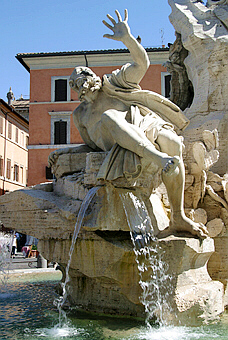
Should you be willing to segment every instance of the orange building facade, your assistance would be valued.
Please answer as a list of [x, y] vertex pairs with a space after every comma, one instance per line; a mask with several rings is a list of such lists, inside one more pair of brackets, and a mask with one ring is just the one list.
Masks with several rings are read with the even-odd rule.
[[[103, 51], [46, 53], [26, 54], [19, 54], [16, 56], [19, 61], [30, 73], [30, 98], [29, 121], [29, 137], [28, 155], [29, 159], [28, 170], [28, 185], [34, 185], [51, 179], [51, 175], [47, 167], [48, 156], [53, 150], [77, 145], [83, 143], [79, 133], [73, 123], [72, 113], [76, 107], [80, 104], [76, 93], [69, 88], [69, 78], [75, 66], [89, 66], [101, 79], [104, 74], [111, 74], [112, 71], [131, 61], [131, 58], [128, 50], [105, 50]], [[169, 89], [169, 76], [162, 64], [168, 60], [168, 48], [160, 48], [156, 49], [150, 48], [147, 51], [150, 61], [150, 66], [145, 76], [140, 84], [142, 88], [154, 91], [168, 97]]]
[[29, 125], [27, 120], [15, 111], [12, 107], [7, 104], [4, 100], [0, 99], [0, 196], [6, 192], [12, 191], [24, 188], [27, 184], [28, 164], [28, 148], [27, 150], [29, 131]]

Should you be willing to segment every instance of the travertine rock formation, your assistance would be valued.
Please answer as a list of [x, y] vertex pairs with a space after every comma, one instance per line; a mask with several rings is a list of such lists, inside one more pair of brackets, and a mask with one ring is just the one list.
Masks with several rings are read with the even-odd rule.
[[[207, 7], [203, 4], [199, 2], [188, 0], [168, 0], [172, 10], [170, 20], [176, 31], [180, 34], [184, 48], [188, 51], [188, 55], [184, 62], [187, 69], [188, 76], [193, 85], [194, 91], [194, 96], [192, 104], [185, 112], [186, 116], [190, 119], [190, 123], [184, 134], [186, 142], [196, 141], [200, 139], [204, 130], [218, 130], [220, 144], [218, 149], [220, 154], [219, 161], [213, 166], [213, 171], [221, 175], [227, 172], [228, 168], [227, 148], [228, 144], [227, 132], [228, 128], [228, 111], [227, 107], [228, 89], [227, 59], [228, 53], [228, 47], [227, 12], [228, 6], [226, 1], [209, 1]], [[186, 158], [188, 154], [188, 150], [186, 148]]]
[[163, 65], [167, 67], [168, 72], [171, 74], [171, 83], [170, 100], [180, 107], [182, 111], [189, 107], [192, 103], [194, 95], [193, 87], [191, 81], [189, 80], [186, 68], [184, 62], [188, 54], [188, 52], [184, 47], [181, 40], [181, 35], [176, 32], [176, 39], [174, 43], [170, 44], [169, 55], [169, 60]]
[[[155, 192], [151, 195], [151, 190], [160, 184], [159, 174], [155, 175], [153, 183], [146, 173], [141, 180], [127, 187], [126, 182], [122, 182], [101, 184], [96, 194], [88, 208], [75, 246], [70, 267], [69, 299], [71, 303], [88, 310], [113, 314], [144, 317], [145, 311], [140, 299], [142, 291], [139, 282], [139, 272], [130, 235], [130, 230], [121, 200], [120, 194], [133, 191], [135, 196], [144, 201], [152, 222], [155, 235], [168, 226], [169, 220], [167, 216], [168, 212]], [[0, 200], [0, 210], [1, 218], [4, 224], [16, 230], [39, 238], [39, 250], [48, 260], [57, 262], [64, 268], [68, 264], [71, 241], [79, 208], [89, 189], [96, 184], [96, 175], [106, 153], [85, 153], [84, 155], [74, 154], [68, 167], [70, 173], [77, 167], [77, 172], [67, 175], [65, 160], [69, 161], [67, 154], [60, 155], [55, 168], [60, 177], [53, 183], [47, 183], [23, 190], [4, 195]], [[212, 280], [207, 271], [208, 260], [214, 252], [213, 239], [207, 239], [202, 242], [198, 239], [170, 236], [158, 241], [162, 257], [168, 268], [166, 275], [171, 276], [171, 287], [165, 281], [161, 287], [161, 293], [166, 294], [169, 289], [168, 301], [173, 310], [165, 317], [174, 323], [178, 320], [184, 323], [198, 323], [216, 319], [223, 310], [223, 284]], [[140, 226], [136, 223], [132, 228], [133, 233], [140, 235]]]

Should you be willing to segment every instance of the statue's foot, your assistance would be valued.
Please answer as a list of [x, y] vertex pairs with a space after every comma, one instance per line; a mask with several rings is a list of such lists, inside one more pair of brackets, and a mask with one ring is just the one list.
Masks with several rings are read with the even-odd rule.
[[187, 236], [187, 234], [191, 234], [192, 236], [197, 237], [201, 239], [206, 239], [204, 238], [208, 237], [208, 232], [206, 227], [201, 223], [197, 223], [186, 217], [178, 216], [180, 217], [175, 217], [170, 223], [169, 227], [159, 234], [158, 237], [164, 237], [172, 234], [177, 235], [183, 234]]
[[174, 174], [178, 175], [177, 174], [179, 173], [179, 169], [178, 166], [180, 163], [180, 158], [178, 156], [174, 156], [176, 157], [173, 157], [167, 160], [164, 167], [162, 171], [168, 176], [170, 176]]

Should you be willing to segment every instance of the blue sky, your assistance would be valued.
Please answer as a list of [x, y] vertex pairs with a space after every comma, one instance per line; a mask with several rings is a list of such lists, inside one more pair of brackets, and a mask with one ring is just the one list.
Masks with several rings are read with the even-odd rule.
[[114, 11], [118, 9], [122, 16], [124, 16], [124, 9], [127, 8], [129, 12], [129, 23], [133, 35], [136, 36], [140, 35], [142, 39], [142, 45], [146, 47], [160, 47], [162, 44], [162, 37], [161, 30], [163, 30], [163, 42], [166, 46], [169, 42], [173, 43], [175, 39], [174, 30], [168, 19], [171, 9], [168, 4], [168, 0], [150, 0], [144, 1], [128, 0], [124, 1], [118, 0], [86, 0], [82, 1], [76, 0], [5, 0], [1, 0], [1, 19], [0, 23], [1, 33], [0, 44], [1, 42], [0, 63], [0, 98], [7, 101], [6, 94], [11, 86], [17, 100], [21, 94], [26, 98], [29, 98], [29, 74], [15, 58], [16, 53], [39, 52], [60, 52], [65, 51], [88, 50], [123, 48], [123, 43], [103, 38], [103, 34], [109, 33], [107, 28], [103, 25], [102, 20], [106, 18], [107, 12], [116, 18]]

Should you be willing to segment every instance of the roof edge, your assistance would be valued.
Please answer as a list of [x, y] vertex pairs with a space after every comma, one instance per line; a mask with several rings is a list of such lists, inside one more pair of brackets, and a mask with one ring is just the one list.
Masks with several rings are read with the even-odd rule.
[[1, 98], [0, 99], [0, 103], [3, 105], [9, 110], [16, 115], [21, 119], [27, 124], [29, 124], [29, 121], [15, 110], [7, 103]]
[[[104, 54], [109, 54], [126, 53], [130, 53], [128, 49], [110, 49], [106, 50], [97, 50], [79, 51], [75, 51], [55, 52], [48, 52], [28, 53], [19, 53], [15, 56], [18, 61], [24, 66], [26, 70], [30, 73], [30, 69], [29, 67], [23, 59], [40, 57], [65, 56], [81, 55], [85, 56], [87, 55]], [[147, 47], [149, 48], [145, 48], [146, 52], [165, 52], [169, 51], [169, 47], [161, 47], [157, 48]]]

